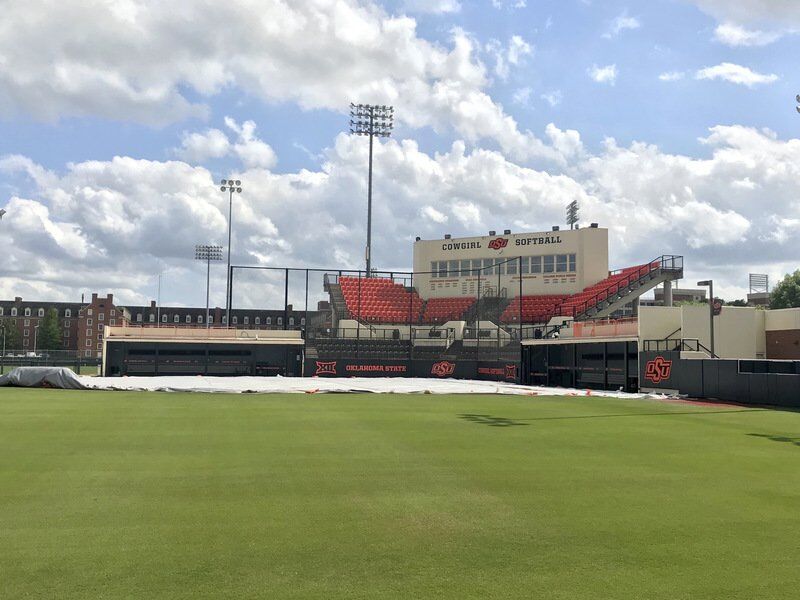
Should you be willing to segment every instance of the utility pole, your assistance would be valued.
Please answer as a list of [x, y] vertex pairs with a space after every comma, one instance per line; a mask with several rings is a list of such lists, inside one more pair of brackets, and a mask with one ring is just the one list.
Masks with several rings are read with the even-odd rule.
[[367, 221], [367, 239], [365, 255], [366, 263], [366, 274], [368, 278], [372, 275], [371, 247], [372, 209], [372, 183], [373, 161], [373, 137], [389, 137], [393, 128], [393, 107], [384, 105], [356, 104], [350, 103], [350, 134], [369, 136], [368, 194]]

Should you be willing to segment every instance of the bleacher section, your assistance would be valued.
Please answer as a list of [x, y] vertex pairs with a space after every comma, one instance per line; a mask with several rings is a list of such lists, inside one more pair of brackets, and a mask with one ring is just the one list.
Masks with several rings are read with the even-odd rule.
[[[522, 321], [528, 323], [546, 323], [555, 313], [556, 308], [570, 296], [566, 295], [541, 295], [539, 296], [522, 296], [521, 304], [522, 312]], [[501, 315], [501, 322], [506, 323], [518, 323], [520, 318], [520, 297], [516, 296], [511, 302]]]
[[385, 322], [389, 323], [418, 322], [423, 302], [415, 290], [410, 292], [402, 285], [396, 283], [390, 279], [376, 277], [362, 278], [341, 276], [339, 282], [348, 310], [354, 318], [366, 322]]
[[[496, 305], [493, 318], [493, 298], [485, 297], [481, 300], [480, 311], [483, 318], [494, 321], [500, 313], [499, 322], [505, 324], [525, 323], [544, 324], [557, 315], [579, 319], [603, 313], [609, 314], [624, 302], [629, 302], [664, 280], [682, 277], [682, 262], [676, 262], [680, 257], [667, 256], [655, 261], [626, 268], [610, 274], [607, 278], [573, 295], [539, 295], [517, 296], [508, 301], [504, 300]], [[351, 317], [366, 323], [389, 323], [440, 324], [448, 321], [475, 320], [476, 297], [459, 297], [431, 298], [425, 303], [415, 289], [410, 290], [390, 279], [377, 277], [363, 278], [340, 276], [338, 281], [347, 311]], [[330, 287], [333, 302], [336, 307], [335, 285]]]
[[461, 320], [468, 309], [475, 303], [476, 299], [469, 297], [449, 297], [447, 298], [432, 298], [427, 301], [423, 314], [423, 322], [432, 324], [443, 323], [453, 320]]
[[645, 273], [651, 268], [659, 268], [659, 263], [629, 267], [612, 274], [605, 279], [585, 289], [581, 292], [568, 297], [558, 308], [558, 315], [574, 317], [621, 290], [638, 280], [641, 275]]

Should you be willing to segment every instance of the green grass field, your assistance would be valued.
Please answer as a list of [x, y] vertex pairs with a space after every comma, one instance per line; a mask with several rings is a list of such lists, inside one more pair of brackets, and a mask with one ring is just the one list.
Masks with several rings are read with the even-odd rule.
[[800, 413], [586, 397], [310, 395], [258, 396], [78, 392], [0, 389], [0, 598], [321, 598], [378, 598], [741, 599], [796, 598], [800, 589]]

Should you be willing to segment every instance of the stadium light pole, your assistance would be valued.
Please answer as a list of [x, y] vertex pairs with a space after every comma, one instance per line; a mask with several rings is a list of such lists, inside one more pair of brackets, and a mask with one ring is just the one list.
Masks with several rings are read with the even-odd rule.
[[392, 106], [364, 104], [356, 104], [350, 103], [350, 134], [369, 136], [368, 196], [367, 231], [367, 241], [365, 254], [367, 277], [371, 277], [371, 237], [372, 215], [372, 182], [373, 160], [373, 137], [389, 137], [393, 128], [394, 109]]
[[207, 265], [207, 278], [206, 301], [206, 328], [209, 329], [209, 324], [210, 308], [209, 304], [210, 300], [210, 265], [211, 261], [222, 261], [222, 247], [218, 245], [195, 245], [195, 259], [206, 261]]
[[228, 180], [222, 179], [220, 189], [222, 192], [229, 191], [229, 208], [228, 231], [227, 264], [227, 268], [226, 309], [226, 326], [230, 328], [231, 289], [232, 284], [231, 269], [231, 245], [232, 223], [232, 198], [234, 193], [242, 193], [241, 180]]
[[709, 287], [709, 297], [708, 301], [709, 307], [710, 329], [710, 350], [713, 358], [716, 357], [715, 350], [714, 327], [714, 305], [713, 284], [713, 280], [705, 280], [697, 282], [697, 285], [703, 287]]

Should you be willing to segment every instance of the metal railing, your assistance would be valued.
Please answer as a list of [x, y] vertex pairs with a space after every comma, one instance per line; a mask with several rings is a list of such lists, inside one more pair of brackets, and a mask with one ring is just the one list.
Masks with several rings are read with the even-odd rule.
[[716, 358], [720, 358], [714, 354], [696, 338], [677, 338], [673, 339], [658, 339], [642, 340], [643, 351], [668, 352], [705, 352], [709, 357]]
[[[564, 315], [565, 303], [569, 302], [569, 297], [556, 308], [556, 313], [575, 318], [585, 313], [609, 299], [618, 300], [621, 296], [615, 297], [622, 291], [626, 290], [631, 291], [646, 281], [652, 279], [653, 273], [671, 272], [676, 273], [679, 278], [683, 271], [683, 257], [678, 255], [663, 255], [652, 260], [633, 271], [626, 277], [616, 282], [611, 283], [580, 303], [570, 306], [566, 315]], [[610, 277], [624, 273], [626, 268], [608, 272]]]

